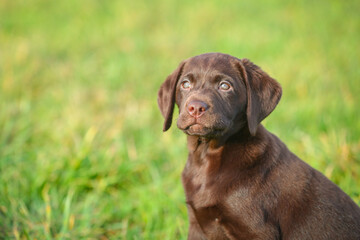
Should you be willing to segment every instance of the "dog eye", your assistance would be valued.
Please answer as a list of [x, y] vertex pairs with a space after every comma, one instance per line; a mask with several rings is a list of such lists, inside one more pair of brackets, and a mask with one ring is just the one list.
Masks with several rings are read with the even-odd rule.
[[189, 80], [188, 79], [184, 79], [181, 83], [181, 88], [184, 89], [190, 89], [191, 88], [191, 84]]
[[225, 91], [229, 90], [231, 87], [231, 85], [229, 83], [225, 82], [221, 82], [219, 86], [219, 89]]

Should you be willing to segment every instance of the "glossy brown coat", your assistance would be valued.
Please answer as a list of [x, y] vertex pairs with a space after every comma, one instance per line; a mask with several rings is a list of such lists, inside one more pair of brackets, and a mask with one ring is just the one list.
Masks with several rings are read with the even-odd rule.
[[[308, 165], [291, 152], [287, 148], [277, 137], [266, 130], [260, 123], [266, 117], [273, 111], [281, 97], [281, 87], [276, 81], [247, 59], [238, 59], [229, 55], [218, 53], [210, 53], [197, 56], [184, 61], [179, 66], [166, 80], [160, 88], [158, 96], [159, 107], [165, 119], [164, 132], [171, 126], [174, 104], [178, 104], [180, 113], [177, 123], [178, 127], [187, 134], [189, 156], [182, 175], [182, 180], [185, 191], [190, 224], [188, 239], [283, 239], [310, 239], [323, 240], [333, 239], [360, 240], [360, 208], [339, 188], [322, 174]], [[202, 109], [202, 114], [193, 114], [194, 107], [190, 104], [208, 107]]]

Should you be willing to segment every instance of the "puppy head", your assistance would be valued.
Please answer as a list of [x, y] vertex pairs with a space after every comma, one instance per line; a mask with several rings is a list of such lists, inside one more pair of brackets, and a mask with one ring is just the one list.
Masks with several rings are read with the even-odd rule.
[[163, 131], [168, 130], [171, 126], [174, 104], [178, 105], [180, 114], [177, 123], [178, 128], [182, 130], [187, 134], [209, 138], [216, 138], [230, 133], [234, 133], [242, 127], [248, 127], [249, 131], [252, 135], [256, 135], [256, 130], [261, 121], [273, 111], [281, 97], [281, 89], [280, 85], [257, 66], [246, 59], [241, 60], [226, 54], [216, 53], [208, 53], [193, 57], [182, 62], [176, 70], [165, 80], [160, 89], [158, 95], [158, 101], [159, 107], [165, 119]]

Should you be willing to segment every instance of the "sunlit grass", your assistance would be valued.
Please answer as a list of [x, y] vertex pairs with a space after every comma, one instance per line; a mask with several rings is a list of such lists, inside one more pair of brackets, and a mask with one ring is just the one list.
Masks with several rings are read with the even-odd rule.
[[359, 58], [360, 18], [358, 12], [360, 6], [357, 1], [253, 1], [127, 1], [61, 1], [55, 2], [42, 0], [26, 1], [0, 1], [0, 239], [186, 239], [187, 225], [185, 201], [180, 176], [187, 155], [184, 135], [174, 127], [162, 134], [162, 118], [156, 103], [158, 86], [181, 60], [200, 53], [217, 51], [251, 59], [280, 82], [283, 88], [283, 97], [277, 108], [265, 122], [266, 127], [280, 137], [293, 152], [329, 177], [360, 204], [360, 111]]

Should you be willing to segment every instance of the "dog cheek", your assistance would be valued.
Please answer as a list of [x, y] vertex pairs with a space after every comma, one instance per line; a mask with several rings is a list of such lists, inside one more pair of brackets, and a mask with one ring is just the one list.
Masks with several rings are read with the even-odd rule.
[[179, 90], [177, 88], [176, 93], [175, 102], [179, 109], [179, 111], [180, 111], [182, 100], [182, 96]]
[[177, 126], [179, 129], [183, 129], [186, 128], [187, 124], [188, 126], [189, 118], [186, 113], [180, 111], [179, 118], [178, 116], [177, 122]]

